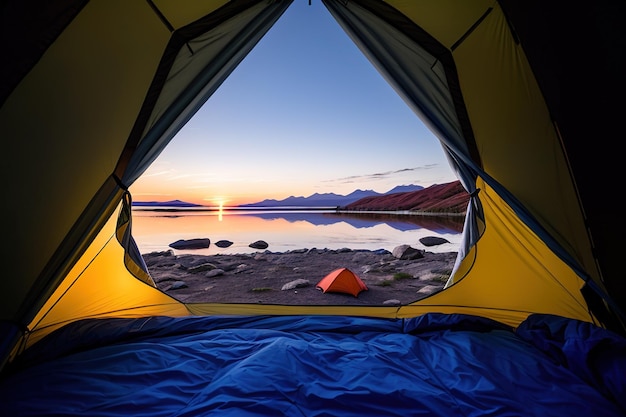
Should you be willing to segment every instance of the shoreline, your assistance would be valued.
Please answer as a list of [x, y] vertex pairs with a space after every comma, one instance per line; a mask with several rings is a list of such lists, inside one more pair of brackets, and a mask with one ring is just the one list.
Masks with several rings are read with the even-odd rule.
[[323, 212], [341, 214], [347, 214], [366, 215], [371, 214], [401, 216], [416, 216], [439, 217], [465, 217], [466, 212], [442, 212], [411, 210], [380, 210], [374, 209], [370, 210], [364, 209], [344, 209], [340, 207], [307, 207], [303, 206], [249, 207], [236, 206], [230, 207], [198, 206], [185, 206], [181, 207], [162, 205], [133, 205], [132, 210], [137, 211], [172, 212], [242, 212], [246, 211], [257, 212]]

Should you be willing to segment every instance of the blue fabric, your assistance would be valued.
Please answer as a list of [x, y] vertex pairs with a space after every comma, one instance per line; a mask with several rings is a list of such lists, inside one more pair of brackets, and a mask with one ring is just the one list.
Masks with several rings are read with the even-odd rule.
[[546, 315], [532, 315], [519, 327], [517, 333], [520, 338], [529, 342], [542, 351], [558, 365], [565, 367], [574, 373], [589, 385], [595, 388], [606, 397], [619, 404], [622, 409], [626, 411], [626, 339], [609, 331], [597, 327], [589, 323], [566, 319], [561, 317]]
[[[31, 348], [0, 382], [0, 403], [5, 416], [211, 416], [564, 416], [585, 415], [624, 416], [626, 411], [615, 395], [624, 394], [623, 339], [604, 330], [572, 321], [548, 316], [533, 316], [515, 332], [502, 324], [471, 316], [431, 314], [415, 319], [405, 320], [326, 316], [266, 317], [209, 317], [91, 320], [75, 323], [57, 331]], [[608, 354], [617, 354], [617, 364]]]

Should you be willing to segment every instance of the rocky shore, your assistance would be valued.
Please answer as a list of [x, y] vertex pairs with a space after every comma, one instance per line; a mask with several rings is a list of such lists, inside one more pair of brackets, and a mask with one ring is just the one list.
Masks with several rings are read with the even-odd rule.
[[[172, 250], [143, 254], [144, 259], [151, 275], [160, 289], [183, 302], [250, 303], [300, 305], [397, 305], [410, 303], [441, 290], [452, 270], [456, 257], [456, 252], [436, 253], [414, 249], [404, 244], [390, 252], [385, 250], [319, 249], [303, 249], [278, 253], [265, 250], [250, 254], [209, 255], [175, 254]], [[359, 276], [369, 289], [356, 296], [339, 293], [324, 293], [316, 288], [316, 284], [330, 272], [341, 267], [348, 268]]]

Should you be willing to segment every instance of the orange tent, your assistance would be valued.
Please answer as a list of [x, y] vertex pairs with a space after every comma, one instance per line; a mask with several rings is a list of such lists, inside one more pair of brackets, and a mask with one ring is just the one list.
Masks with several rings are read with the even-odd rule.
[[353, 272], [347, 268], [339, 268], [326, 275], [316, 286], [316, 288], [321, 289], [324, 293], [329, 292], [337, 292], [351, 294], [357, 297], [360, 292], [368, 289], [365, 283]]

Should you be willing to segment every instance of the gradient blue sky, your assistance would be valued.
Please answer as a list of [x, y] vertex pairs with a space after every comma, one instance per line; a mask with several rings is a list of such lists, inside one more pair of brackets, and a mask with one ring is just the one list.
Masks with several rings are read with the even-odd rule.
[[217, 91], [179, 133], [154, 163], [131, 188], [134, 201], [143, 201], [180, 199], [207, 205], [232, 205], [318, 193], [348, 194], [356, 189], [369, 189], [384, 193], [398, 185], [416, 184], [424, 186], [456, 180], [443, 153], [440, 143], [362, 54], [319, 1], [296, 0], [274, 26]]

